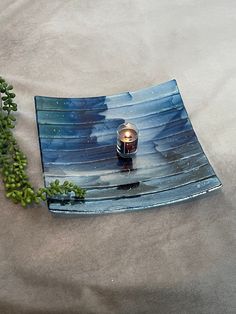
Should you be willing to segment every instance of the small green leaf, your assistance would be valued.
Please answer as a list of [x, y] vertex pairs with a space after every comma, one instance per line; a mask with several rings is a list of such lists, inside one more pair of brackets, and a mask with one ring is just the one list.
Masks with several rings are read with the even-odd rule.
[[13, 120], [11, 121], [16, 121], [16, 120], [15, 116], [11, 115], [7, 116], [9, 117], [9, 119]]

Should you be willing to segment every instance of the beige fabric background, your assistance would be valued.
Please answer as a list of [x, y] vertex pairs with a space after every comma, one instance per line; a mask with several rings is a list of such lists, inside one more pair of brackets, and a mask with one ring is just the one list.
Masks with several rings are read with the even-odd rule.
[[225, 187], [221, 192], [191, 202], [140, 212], [74, 219], [53, 218], [44, 205], [25, 210], [12, 204], [4, 197], [2, 184], [0, 194], [0, 313], [105, 313], [159, 313], [163, 314], [188, 313], [236, 313], [236, 249], [235, 245], [236, 171], [236, 56], [236, 4], [234, 0], [112, 0], [60, 0], [56, 1], [0, 0], [0, 73], [15, 86], [19, 108], [16, 135], [22, 148], [29, 157], [29, 172], [35, 186], [42, 186], [42, 177], [33, 99], [33, 95], [70, 96], [90, 96], [111, 94], [142, 88], [176, 78], [195, 129], [206, 153]]

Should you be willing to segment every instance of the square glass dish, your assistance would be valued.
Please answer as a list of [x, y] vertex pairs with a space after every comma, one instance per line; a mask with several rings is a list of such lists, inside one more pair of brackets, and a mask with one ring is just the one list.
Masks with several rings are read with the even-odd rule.
[[[83, 98], [59, 98], [39, 96], [35, 97], [36, 114], [45, 185], [57, 179], [62, 183], [66, 180], [71, 181], [86, 189], [87, 193], [84, 200], [77, 199], [73, 194], [55, 197], [48, 197], [48, 207], [51, 212], [59, 214], [96, 214], [140, 210], [178, 202], [196, 197], [217, 189], [221, 187], [221, 183], [216, 175], [200, 145], [185, 108], [175, 79], [159, 85], [133, 92], [126, 92], [119, 95]], [[138, 151], [133, 159], [123, 159], [118, 157], [116, 151], [116, 132], [119, 125], [128, 121], [135, 124], [139, 131], [139, 140]]]

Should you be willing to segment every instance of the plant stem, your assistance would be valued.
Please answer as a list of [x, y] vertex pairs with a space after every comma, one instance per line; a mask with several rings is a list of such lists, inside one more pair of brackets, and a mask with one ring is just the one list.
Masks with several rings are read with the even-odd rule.
[[58, 195], [62, 195], [66, 197], [71, 197], [72, 193], [78, 199], [84, 199], [86, 192], [85, 190], [75, 184], [66, 181], [62, 183], [57, 180], [53, 181], [46, 187], [35, 189], [30, 182], [26, 172], [27, 162], [27, 158], [20, 149], [14, 136], [12, 130], [15, 126], [16, 117], [11, 113], [17, 111], [17, 104], [13, 102], [15, 95], [12, 91], [14, 86], [8, 84], [1, 76], [0, 78], [0, 95], [1, 93], [0, 102], [0, 160], [0, 171], [2, 175], [7, 197], [11, 199], [15, 203], [20, 203], [23, 207], [35, 203], [40, 203], [40, 201], [46, 201], [47, 196], [53, 197], [57, 197]]

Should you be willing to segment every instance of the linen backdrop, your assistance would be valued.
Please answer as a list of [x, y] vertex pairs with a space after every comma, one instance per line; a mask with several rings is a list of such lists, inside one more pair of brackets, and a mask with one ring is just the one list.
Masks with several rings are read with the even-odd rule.
[[201, 143], [224, 186], [220, 192], [190, 202], [139, 212], [72, 219], [52, 218], [45, 205], [24, 209], [11, 203], [5, 198], [2, 183], [0, 194], [0, 313], [150, 313], [215, 313], [236, 313], [236, 251], [235, 247], [236, 157], [236, 87], [236, 42], [235, 38], [236, 20], [236, 3], [232, 0], [115, 0], [56, 0], [50, 1], [0, 0], [0, 74], [14, 85], [19, 109], [15, 134], [23, 150], [29, 158], [29, 174], [35, 187], [43, 184], [35, 115], [33, 95], [42, 95], [66, 97], [108, 95], [150, 86], [176, 78], [192, 122]]

